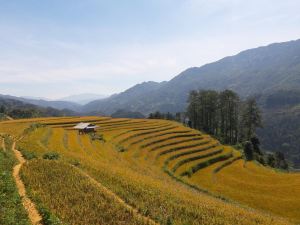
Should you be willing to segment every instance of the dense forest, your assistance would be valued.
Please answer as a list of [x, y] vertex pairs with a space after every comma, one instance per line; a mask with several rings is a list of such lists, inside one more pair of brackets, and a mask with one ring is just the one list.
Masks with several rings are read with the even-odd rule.
[[257, 132], [261, 140], [263, 148], [274, 151], [283, 151], [289, 160], [292, 161], [295, 167], [300, 168], [300, 147], [299, 143], [300, 137], [300, 90], [281, 90], [266, 96], [257, 96], [258, 101], [259, 105], [264, 108], [263, 113], [263, 121], [264, 129], [258, 129]]
[[54, 116], [71, 116], [77, 114], [69, 110], [60, 110], [49, 107], [45, 108], [30, 104], [25, 103], [17, 100], [0, 98], [0, 114], [3, 119], [4, 117], [8, 116], [14, 119], [25, 118], [43, 117]]
[[255, 135], [255, 131], [257, 127], [262, 127], [261, 116], [260, 110], [254, 98], [250, 98], [245, 101], [241, 101], [237, 93], [230, 90], [219, 92], [211, 90], [202, 90], [200, 91], [191, 91], [189, 97], [188, 101], [187, 114], [191, 122], [191, 126], [196, 129], [198, 129], [215, 136], [225, 144], [234, 144], [248, 140]]
[[288, 165], [282, 152], [278, 151], [273, 154], [266, 153], [260, 149], [260, 141], [256, 134], [257, 128], [263, 128], [261, 112], [255, 98], [249, 98], [243, 101], [240, 98], [234, 91], [226, 90], [219, 92], [211, 90], [201, 90], [199, 91], [191, 91], [189, 95], [187, 111], [186, 114], [189, 119], [189, 126], [205, 132], [218, 138], [223, 143], [233, 145], [242, 146], [246, 160], [256, 160], [262, 164], [281, 169], [287, 169]]

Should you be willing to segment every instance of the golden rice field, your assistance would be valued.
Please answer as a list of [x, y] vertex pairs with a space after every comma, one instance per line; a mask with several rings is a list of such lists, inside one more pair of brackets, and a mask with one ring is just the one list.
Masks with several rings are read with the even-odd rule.
[[[231, 147], [222, 145], [212, 137], [174, 122], [162, 120], [132, 119], [114, 119], [107, 117], [66, 117], [64, 118], [45, 118], [0, 122], [0, 132], [23, 138], [17, 142], [17, 147], [24, 155], [34, 156], [21, 168], [21, 175], [30, 196], [40, 209], [44, 209], [64, 224], [148, 224], [140, 216], [148, 218], [158, 224], [297, 224], [300, 220], [300, 174], [278, 172], [258, 165], [251, 161], [245, 165], [240, 153]], [[96, 134], [103, 135], [104, 140], [94, 139], [88, 134], [81, 135], [71, 128], [79, 122], [92, 122], [100, 127]], [[137, 210], [136, 214], [117, 201], [96, 183], [102, 185], [121, 199], [128, 205]], [[55, 151], [60, 156], [58, 160], [52, 161], [43, 159], [43, 154]], [[32, 129], [27, 128], [34, 123], [44, 124]]]

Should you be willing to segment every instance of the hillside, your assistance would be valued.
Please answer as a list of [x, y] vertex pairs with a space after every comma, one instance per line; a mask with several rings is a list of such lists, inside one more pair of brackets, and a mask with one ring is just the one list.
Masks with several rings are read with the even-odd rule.
[[138, 84], [127, 90], [119, 94], [112, 95], [111, 97], [105, 99], [93, 101], [83, 106], [82, 111], [86, 112], [97, 111], [101, 111], [107, 114], [111, 114], [119, 109], [123, 109], [128, 111], [147, 112], [146, 109], [150, 106], [147, 106], [148, 98], [152, 96], [155, 92], [159, 92], [160, 89], [166, 85], [166, 82], [159, 83], [155, 82], [143, 82], [145, 83]]
[[[294, 113], [289, 113], [290, 108], [300, 104], [299, 94], [300, 90], [300, 40], [274, 44], [244, 51], [234, 56], [227, 57], [216, 62], [199, 67], [190, 68], [184, 71], [170, 81], [155, 85], [140, 84], [143, 88], [137, 89], [138, 85], [124, 92], [107, 99], [92, 102], [86, 105], [83, 109], [88, 111], [101, 110], [108, 115], [119, 109], [124, 109], [130, 111], [137, 111], [146, 115], [157, 110], [164, 112], [176, 112], [185, 110], [187, 103], [187, 98], [189, 91], [197, 89], [212, 89], [216, 90], [231, 89], [235, 91], [244, 98], [248, 96], [255, 96], [257, 97], [265, 115], [264, 119], [265, 129], [260, 131], [259, 133], [263, 140], [263, 147], [270, 151], [275, 150], [282, 150], [281, 146], [285, 143], [287, 138], [281, 138], [280, 133], [287, 137], [293, 135], [293, 141], [288, 143], [290, 146], [288, 151], [285, 150], [289, 159], [294, 162], [295, 166], [300, 167], [299, 159], [300, 155], [300, 143], [297, 137], [300, 133], [296, 126], [292, 126], [291, 122], [299, 119]], [[285, 119], [287, 128], [282, 131], [280, 122], [275, 115], [278, 110], [286, 113]], [[278, 138], [276, 144], [270, 144], [275, 136]], [[270, 129], [273, 126], [278, 130]], [[289, 153], [293, 150], [293, 154]]]
[[[20, 173], [28, 194], [40, 212], [45, 212], [43, 219], [69, 224], [208, 224], [292, 224], [300, 221], [298, 210], [300, 194], [299, 190], [300, 174], [278, 172], [249, 161], [245, 166], [240, 153], [229, 146], [224, 146], [210, 136], [172, 121], [139, 119], [115, 119], [107, 117], [74, 117], [72, 118], [40, 118], [28, 120], [0, 122], [0, 133], [11, 135], [16, 142], [16, 147], [23, 155], [28, 162], [22, 165]], [[80, 121], [96, 123], [100, 127], [96, 135], [80, 134], [71, 128]], [[74, 202], [78, 203], [74, 208]]]
[[174, 112], [183, 110], [186, 104], [187, 96], [190, 90], [199, 89], [214, 89], [218, 90], [231, 89], [237, 92], [244, 97], [251, 95], [266, 94], [279, 90], [299, 90], [300, 84], [300, 40], [288, 42], [272, 44], [267, 46], [244, 51], [234, 56], [227, 57], [216, 62], [205, 65], [201, 67], [196, 67], [188, 69], [177, 76], [170, 81], [155, 85], [141, 84], [127, 90], [106, 100], [95, 101], [85, 106], [90, 110], [100, 108], [106, 113], [111, 113], [122, 106], [128, 110], [139, 111], [143, 113], [149, 113], [157, 110]]
[[10, 98], [6, 98], [0, 97], [0, 106], [1, 110], [0, 114], [3, 114], [3, 118], [26, 118], [39, 117], [60, 116], [69, 116], [76, 115], [76, 113], [70, 110], [64, 109], [66, 110], [59, 110], [54, 108], [48, 107], [46, 108], [31, 104], [22, 102], [23, 101], [15, 100]]
[[57, 100], [58, 101], [64, 101], [76, 103], [82, 105], [86, 104], [92, 101], [106, 98], [108, 96], [103, 95], [88, 93], [84, 93], [86, 94], [81, 94], [68, 96]]
[[138, 112], [134, 112], [123, 110], [118, 110], [110, 115], [112, 116], [110, 117], [115, 118], [133, 118], [142, 119], [146, 117], [142, 114]]
[[54, 108], [59, 110], [63, 110], [65, 109], [73, 111], [77, 111], [77, 112], [81, 110], [81, 105], [79, 105], [79, 104], [67, 101], [53, 101], [41, 99], [37, 99], [29, 98], [19, 97], [8, 95], [1, 95], [0, 93], [0, 97], [4, 99], [10, 99], [20, 101], [24, 103], [32, 104], [35, 105], [46, 108], [49, 107]]

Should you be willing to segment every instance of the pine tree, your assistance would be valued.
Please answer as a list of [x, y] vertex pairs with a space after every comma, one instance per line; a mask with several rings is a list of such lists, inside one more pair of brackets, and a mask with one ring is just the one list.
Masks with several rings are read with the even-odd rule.
[[220, 93], [220, 104], [219, 108], [220, 112], [220, 135], [224, 143], [234, 144], [237, 143], [238, 139], [238, 135], [239, 107], [239, 101], [240, 103], [239, 97], [236, 93], [230, 90], [226, 90]]
[[249, 98], [245, 103], [244, 109], [243, 109], [241, 117], [241, 125], [243, 129], [242, 130], [241, 139], [248, 140], [255, 135], [256, 128], [261, 127], [262, 127], [261, 113], [259, 108], [254, 98]]
[[246, 143], [245, 141], [244, 148], [244, 154], [246, 161], [250, 161], [253, 160], [253, 146], [251, 142], [247, 141]]
[[187, 114], [191, 122], [192, 127], [198, 129], [197, 124], [198, 126], [197, 104], [197, 98], [198, 94], [197, 91], [191, 91], [189, 95], [188, 102]]

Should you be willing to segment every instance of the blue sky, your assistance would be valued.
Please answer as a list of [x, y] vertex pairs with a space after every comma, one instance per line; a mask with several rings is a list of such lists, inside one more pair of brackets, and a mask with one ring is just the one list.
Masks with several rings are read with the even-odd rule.
[[254, 0], [250, 1], [234, 0], [121, 0], [17, 0], [0, 0], [0, 93], [21, 96], [35, 96], [53, 98], [57, 98], [73, 94], [86, 93], [111, 94], [123, 91], [137, 83], [150, 80], [157, 81], [169, 80], [182, 71], [189, 67], [202, 65], [239, 52], [246, 49], [277, 42], [300, 39], [300, 0]]

